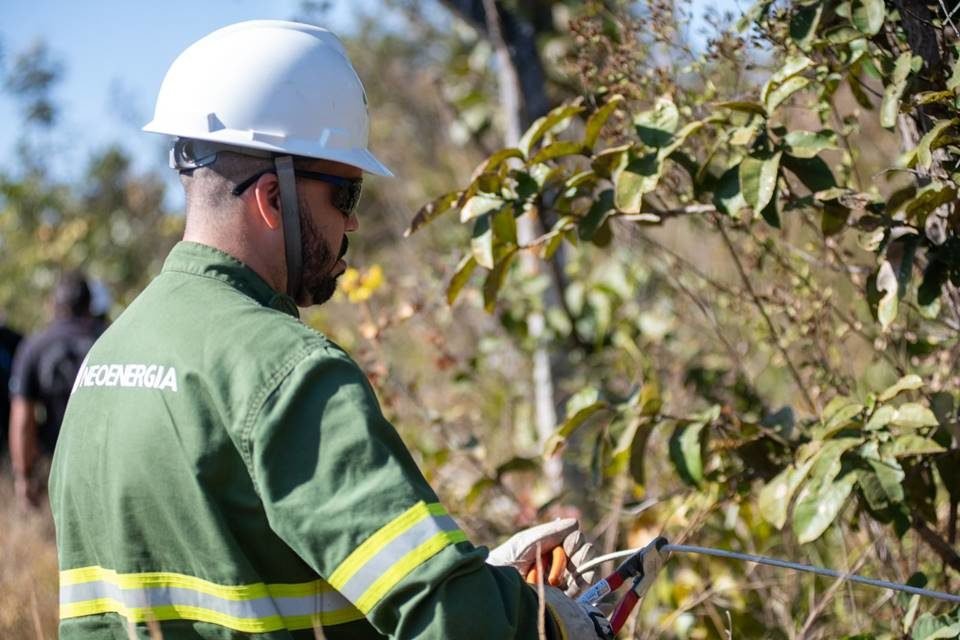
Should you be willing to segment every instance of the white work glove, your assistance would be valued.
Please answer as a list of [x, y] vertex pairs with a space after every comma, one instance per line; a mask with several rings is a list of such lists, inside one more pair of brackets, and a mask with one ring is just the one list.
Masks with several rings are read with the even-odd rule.
[[568, 559], [567, 566], [561, 579], [561, 586], [567, 594], [573, 596], [593, 580], [594, 570], [581, 575], [577, 568], [589, 560], [594, 555], [592, 545], [588, 542], [580, 529], [578, 521], [572, 517], [543, 524], [521, 531], [490, 552], [486, 563], [497, 566], [513, 566], [523, 577], [535, 566], [538, 546], [541, 554], [548, 554], [554, 547], [562, 545]]
[[555, 587], [544, 586], [544, 593], [547, 607], [560, 629], [562, 640], [613, 640], [614, 636], [609, 620], [595, 607], [580, 603], [568, 597], [561, 591]]

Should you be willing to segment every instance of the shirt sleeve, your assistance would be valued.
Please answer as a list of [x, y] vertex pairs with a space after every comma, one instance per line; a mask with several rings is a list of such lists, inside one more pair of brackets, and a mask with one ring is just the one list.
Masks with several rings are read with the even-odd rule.
[[[266, 400], [248, 437], [251, 470], [272, 528], [306, 562], [360, 610], [377, 630], [391, 638], [453, 639], [537, 639], [537, 596], [515, 570], [486, 565], [487, 550], [473, 546], [437, 499], [393, 427], [385, 419], [369, 383], [357, 365], [342, 351], [326, 345], [299, 363]], [[548, 637], [556, 637], [552, 621], [548, 620]]]
[[9, 382], [9, 392], [11, 397], [16, 396], [24, 397], [31, 400], [37, 400], [39, 396], [38, 368], [37, 351], [34, 340], [28, 339], [20, 343], [14, 355]]

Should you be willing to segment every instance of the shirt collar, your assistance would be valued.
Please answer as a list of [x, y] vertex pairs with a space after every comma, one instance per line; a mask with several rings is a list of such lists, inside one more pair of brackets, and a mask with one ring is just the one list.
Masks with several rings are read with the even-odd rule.
[[223, 281], [263, 305], [287, 314], [299, 319], [299, 311], [294, 301], [286, 294], [277, 292], [250, 267], [227, 253], [208, 245], [187, 241], [180, 241], [174, 246], [164, 263], [162, 272], [180, 272], [198, 275]]

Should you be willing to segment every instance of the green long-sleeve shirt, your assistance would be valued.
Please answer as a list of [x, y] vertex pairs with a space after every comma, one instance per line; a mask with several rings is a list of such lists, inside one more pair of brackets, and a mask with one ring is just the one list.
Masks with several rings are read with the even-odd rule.
[[537, 638], [537, 597], [516, 571], [485, 565], [486, 550], [470, 544], [428, 486], [392, 426], [387, 422], [363, 373], [342, 349], [300, 322], [290, 299], [273, 291], [256, 273], [232, 257], [204, 245], [182, 242], [173, 249], [161, 273], [94, 345], [77, 377], [54, 458], [51, 487], [61, 573], [60, 601], [61, 639], [127, 639], [128, 620], [138, 623], [140, 637], [149, 637], [147, 622], [158, 621], [164, 638], [415, 638], [482, 639]]

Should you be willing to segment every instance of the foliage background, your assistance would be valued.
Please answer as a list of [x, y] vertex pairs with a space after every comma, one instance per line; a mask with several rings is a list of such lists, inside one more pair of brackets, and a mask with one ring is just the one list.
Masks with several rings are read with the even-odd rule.
[[[641, 545], [661, 532], [673, 540], [766, 554], [951, 591], [957, 580], [958, 433], [956, 364], [960, 310], [956, 199], [957, 58], [953, 3], [881, 0], [758, 2], [742, 15], [711, 15], [706, 38], [689, 33], [692, 4], [682, 0], [422, 3], [390, 0], [404, 28], [367, 19], [348, 44], [374, 107], [373, 146], [389, 166], [403, 167], [403, 180], [370, 182], [341, 295], [330, 304], [304, 312], [304, 319], [341, 342], [363, 365], [422, 469], [474, 540], [487, 543], [544, 518], [573, 512], [603, 550]], [[91, 156], [84, 180], [66, 184], [53, 179], [41, 160], [59, 107], [51, 96], [62, 68], [54, 48], [39, 48], [7, 57], [4, 86], [23, 105], [22, 157], [35, 160], [0, 176], [0, 307], [21, 331], [40, 326], [45, 312], [38, 303], [62, 266], [83, 266], [115, 291], [117, 315], [155, 273], [183, 227], [181, 216], [165, 209], [164, 183], [156, 174], [136, 174], [125, 149], [113, 147]], [[713, 559], [680, 556], [672, 560], [624, 637], [705, 638], [960, 637], [959, 614], [938, 603]], [[0, 635], [54, 637], [52, 539], [43, 514], [15, 514], [5, 489], [0, 545], [0, 597], [5, 605]], [[325, 3], [303, 3], [300, 18], [323, 22]]]

